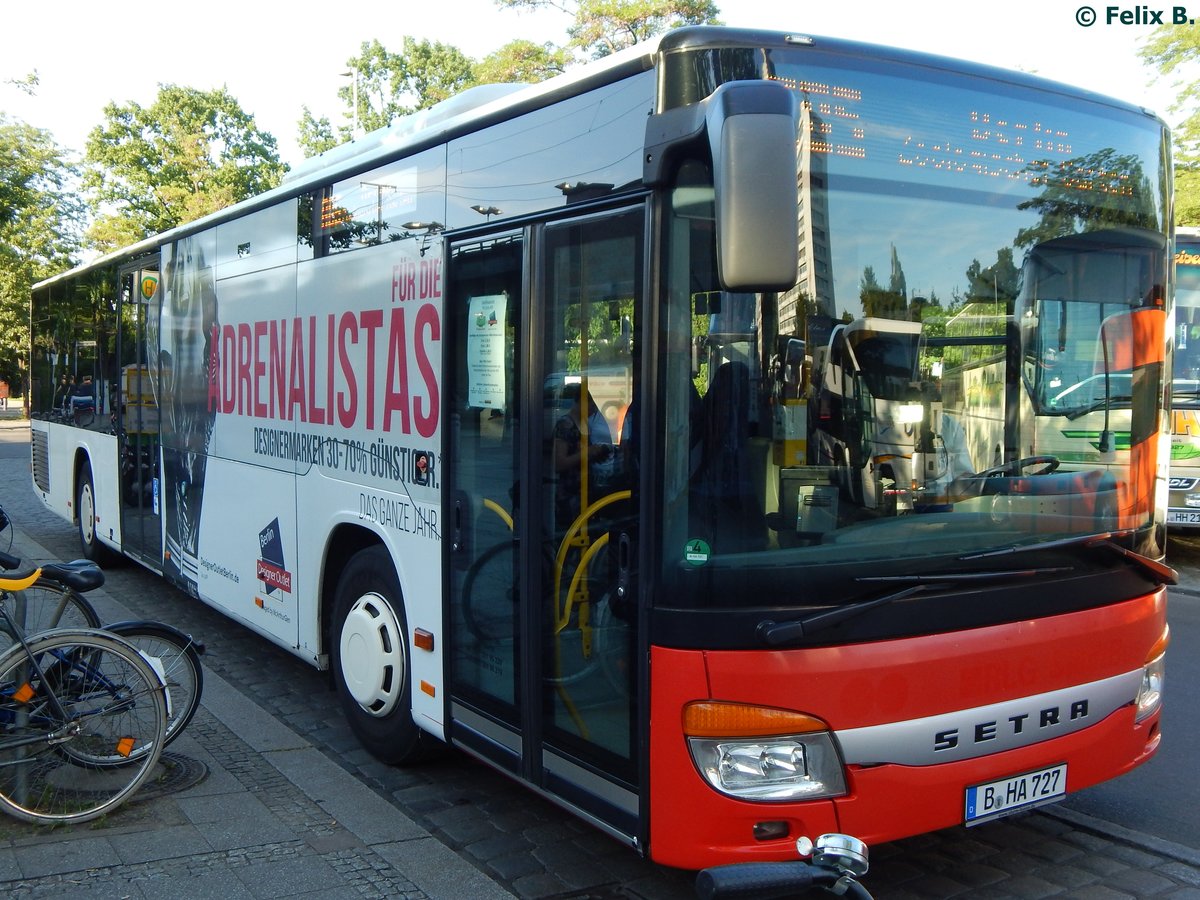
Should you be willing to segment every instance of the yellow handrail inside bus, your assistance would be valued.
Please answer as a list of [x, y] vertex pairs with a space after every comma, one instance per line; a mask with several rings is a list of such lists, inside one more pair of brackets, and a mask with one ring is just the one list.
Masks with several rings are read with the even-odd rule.
[[590, 625], [585, 624], [584, 618], [586, 614], [583, 608], [587, 601], [587, 590], [579, 591], [579, 586], [592, 559], [609, 542], [609, 534], [605, 533], [598, 538], [585, 552], [581, 558], [573, 575], [564, 606], [562, 614], [555, 623], [555, 633], [560, 633], [569, 623], [575, 596], [580, 592], [585, 598], [581, 601], [580, 622], [581, 631], [585, 631], [584, 640], [584, 655], [587, 656], [590, 645]]
[[[591, 641], [590, 604], [584, 577], [594, 557], [608, 544], [609, 536], [607, 532], [591, 542], [584, 529], [587, 523], [596, 512], [614, 503], [632, 498], [632, 492], [627, 489], [609, 494], [590, 504], [576, 517], [562, 539], [556, 554], [554, 570], [554, 596], [555, 678], [562, 680], [562, 655], [561, 634], [569, 624], [577, 598], [579, 603], [579, 625], [582, 656], [586, 659], [590, 654]], [[565, 686], [560, 683], [555, 687], [582, 737], [588, 738], [589, 730]], [[573, 546], [581, 547], [582, 553], [571, 579], [566, 598], [560, 603], [561, 584], [567, 556]], [[483, 505], [503, 520], [511, 532], [514, 527], [513, 518], [504, 507], [489, 498], [483, 498]]]
[[[588, 740], [591, 733], [562, 680], [562, 632], [569, 623], [576, 593], [583, 595], [579, 605], [579, 620], [581, 651], [585, 657], [590, 653], [590, 608], [586, 587], [579, 588], [592, 558], [609, 542], [607, 532], [590, 545], [584, 530], [586, 523], [595, 512], [614, 503], [631, 498], [632, 492], [627, 489], [609, 494], [591, 504], [579, 514], [568, 529], [561, 542], [555, 560], [554, 585], [555, 619], [555, 675], [559, 682], [556, 686], [556, 691], [583, 738]], [[562, 576], [567, 554], [572, 546], [580, 546], [583, 551], [574, 573], [561, 612], [559, 606]]]
[[483, 498], [483, 507], [491, 510], [505, 522], [511, 532], [514, 527], [514, 523], [512, 517], [503, 506], [489, 498]]
[[[558, 600], [561, 590], [562, 572], [567, 555], [571, 547], [576, 545], [577, 535], [595, 512], [611, 504], [631, 498], [632, 492], [627, 489], [610, 493], [591, 504], [579, 514], [568, 529], [561, 542], [555, 560], [554, 590], [556, 623], [562, 618], [558, 604]], [[585, 551], [588, 546], [586, 539], [577, 544]]]

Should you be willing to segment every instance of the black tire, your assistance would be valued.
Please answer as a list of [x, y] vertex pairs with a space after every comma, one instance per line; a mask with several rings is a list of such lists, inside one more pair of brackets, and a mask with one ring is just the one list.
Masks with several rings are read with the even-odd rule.
[[0, 507], [0, 542], [3, 546], [3, 550], [7, 552], [11, 551], [13, 545], [15, 530], [9, 517], [1, 505]]
[[116, 557], [114, 552], [100, 542], [97, 535], [96, 518], [96, 497], [93, 476], [89, 461], [84, 461], [80, 468], [76, 489], [75, 508], [78, 530], [82, 552], [85, 558], [98, 564], [112, 563]]
[[165, 683], [168, 713], [164, 746], [170, 744], [190, 723], [200, 703], [203, 690], [203, 671], [200, 658], [203, 648], [191, 636], [163, 623], [151, 621], [128, 621], [105, 625], [104, 629], [125, 640], [151, 661], [152, 668], [160, 666]]
[[[14, 618], [16, 626], [27, 636], [58, 628], [99, 628], [101, 619], [89, 601], [73, 589], [47, 578], [40, 578], [30, 588], [12, 594], [6, 602], [9, 614]], [[16, 643], [14, 636], [7, 632], [7, 623], [3, 621], [0, 625], [0, 650], [4, 650]]]
[[412, 763], [428, 757], [441, 743], [417, 727], [412, 717], [412, 690], [407, 627], [399, 581], [386, 548], [378, 545], [358, 552], [348, 562], [336, 588], [330, 649], [333, 674], [339, 700], [350, 727], [366, 749], [380, 761], [390, 764]]
[[[0, 808], [22, 820], [42, 824], [64, 824], [88, 821], [104, 815], [128, 799], [152, 776], [161, 751], [166, 721], [162, 687], [156, 674], [136, 650], [108, 633], [85, 630], [63, 630], [34, 637], [27, 650], [16, 645], [0, 658], [0, 683], [25, 685], [27, 692], [22, 698], [0, 694], [0, 715], [6, 723], [0, 737]], [[103, 765], [101, 761], [128, 755], [142, 746], [148, 748], [125, 765]], [[29, 660], [37, 660], [36, 671]]]

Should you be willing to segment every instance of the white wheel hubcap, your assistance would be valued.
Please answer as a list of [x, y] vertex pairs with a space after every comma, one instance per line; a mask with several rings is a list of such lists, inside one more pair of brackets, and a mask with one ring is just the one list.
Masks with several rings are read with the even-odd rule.
[[394, 711], [402, 693], [404, 677], [404, 637], [394, 613], [387, 601], [378, 594], [368, 593], [358, 599], [348, 613], [341, 629], [339, 659], [343, 679], [350, 694], [367, 713], [380, 718]]
[[90, 484], [85, 483], [80, 491], [79, 506], [78, 510], [84, 541], [90, 544], [94, 536], [94, 503]]

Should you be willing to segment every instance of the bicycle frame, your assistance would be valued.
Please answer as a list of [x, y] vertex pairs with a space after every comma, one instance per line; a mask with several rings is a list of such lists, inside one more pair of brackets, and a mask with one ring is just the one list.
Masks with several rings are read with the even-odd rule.
[[[3, 621], [3, 627], [21, 647], [36, 678], [43, 684], [47, 684], [47, 697], [56, 716], [66, 719], [67, 714], [57, 695], [47, 683], [44, 672], [31, 651], [24, 631], [12, 617], [3, 601], [34, 584], [41, 575], [41, 569], [37, 568], [31, 575], [14, 579], [0, 578], [0, 617]], [[28, 738], [21, 742], [7, 743], [0, 739], [0, 747], [18, 747], [30, 743], [40, 743], [46, 739], [43, 735], [35, 738]]]
[[[24, 629], [18, 625], [5, 605], [4, 601], [37, 582], [43, 572], [39, 567], [32, 574], [14, 579], [0, 578], [0, 628], [10, 634], [21, 648], [32, 670], [32, 674], [43, 686], [53, 714], [62, 719], [68, 719], [67, 713], [45, 672], [32, 652]], [[112, 697], [119, 698], [120, 690], [109, 679], [81, 660], [69, 661], [61, 651], [54, 651], [52, 655], [72, 670], [79, 669], [91, 676], [98, 679], [97, 683]], [[18, 740], [7, 740], [0, 738], [0, 748], [8, 749], [36, 743], [56, 743], [62, 741], [42, 735]], [[126, 708], [132, 702], [130, 698], [125, 698], [101, 709], [91, 710], [87, 714], [102, 714]], [[61, 730], [69, 731], [70, 725]]]

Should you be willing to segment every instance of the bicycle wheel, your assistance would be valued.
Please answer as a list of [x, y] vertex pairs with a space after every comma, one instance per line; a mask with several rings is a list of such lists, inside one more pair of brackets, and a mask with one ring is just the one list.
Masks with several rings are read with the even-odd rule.
[[[23, 633], [28, 636], [58, 628], [100, 628], [101, 621], [92, 604], [81, 594], [71, 588], [47, 578], [40, 578], [34, 585], [22, 591], [10, 594], [4, 601], [7, 610]], [[8, 633], [7, 624], [0, 620], [0, 653], [15, 643], [14, 637]]]
[[0, 544], [3, 544], [5, 552], [11, 551], [14, 539], [15, 529], [11, 527], [12, 521], [2, 506], [0, 506]]
[[[44, 824], [85, 822], [106, 814], [128, 799], [152, 775], [161, 750], [167, 724], [162, 685], [156, 673], [135, 648], [102, 630], [62, 630], [33, 637], [26, 648], [16, 644], [0, 658], [0, 808], [25, 821]], [[131, 755], [141, 747], [147, 748], [129, 766], [95, 766], [93, 759]]]
[[590, 600], [589, 624], [590, 638], [586, 638], [576, 613], [569, 624], [556, 634], [547, 636], [547, 660], [553, 660], [544, 677], [545, 682], [560, 686], [573, 685], [590, 678], [598, 672], [604, 675], [612, 688], [624, 695], [629, 694], [628, 676], [631, 657], [629, 646], [629, 624], [613, 616], [607, 593]]
[[517, 612], [516, 601], [519, 589], [515, 573], [515, 545], [510, 539], [486, 549], [472, 564], [465, 575], [462, 591], [462, 614], [465, 626], [476, 639], [484, 643], [513, 638]]
[[105, 630], [117, 635], [132, 645], [159, 670], [166, 687], [167, 723], [164, 745], [169, 744], [191, 721], [199, 705], [203, 688], [203, 674], [200, 658], [203, 647], [190, 636], [166, 624], [152, 621], [127, 621], [104, 626]]

